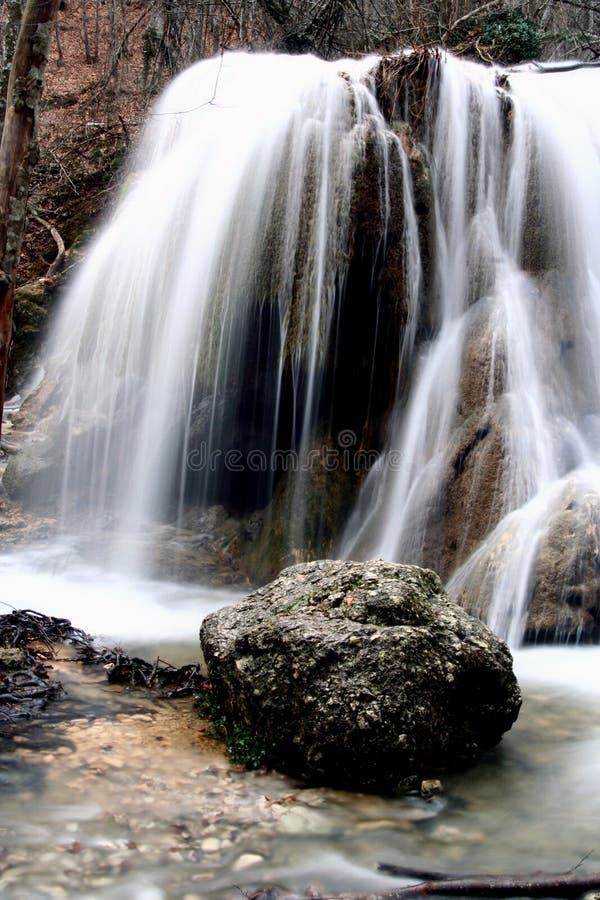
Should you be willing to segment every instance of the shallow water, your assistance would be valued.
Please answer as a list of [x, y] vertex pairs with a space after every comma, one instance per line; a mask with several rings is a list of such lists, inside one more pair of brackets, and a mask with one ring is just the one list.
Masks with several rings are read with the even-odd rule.
[[205, 587], [201, 585], [146, 579], [119, 572], [113, 568], [86, 562], [88, 547], [73, 539], [66, 538], [61, 542], [34, 545], [0, 557], [0, 574], [1, 596], [9, 605], [18, 608], [30, 608], [42, 613], [70, 619], [74, 625], [104, 640], [151, 653], [173, 651], [179, 659], [183, 651], [186, 662], [198, 656], [198, 632], [201, 621], [208, 613], [239, 598], [243, 594], [240, 590]]
[[[58, 673], [67, 690], [67, 699], [50, 707], [45, 720], [12, 727], [0, 739], [0, 896], [10, 898], [76, 897], [81, 898], [238, 898], [240, 889], [274, 882], [301, 893], [311, 884], [326, 892], [385, 889], [401, 882], [376, 873], [377, 861], [460, 873], [562, 871], [575, 866], [587, 851], [597, 851], [580, 868], [597, 870], [600, 811], [600, 692], [594, 675], [600, 663], [600, 651], [595, 648], [532, 648], [516, 653], [516, 666], [526, 697], [519, 721], [499, 746], [470, 771], [444, 778], [444, 797], [427, 802], [416, 796], [395, 799], [304, 787], [278, 774], [247, 773], [231, 766], [187, 702], [172, 703], [107, 685], [102, 671], [83, 670], [73, 663], [59, 662]], [[198, 657], [197, 632], [202, 616], [236, 595], [199, 587], [120, 579], [65, 560], [58, 551], [44, 558], [30, 550], [27, 555], [0, 560], [1, 593], [15, 604], [71, 617], [74, 624], [118, 639], [127, 648], [165, 654], [165, 643], [180, 659]]]

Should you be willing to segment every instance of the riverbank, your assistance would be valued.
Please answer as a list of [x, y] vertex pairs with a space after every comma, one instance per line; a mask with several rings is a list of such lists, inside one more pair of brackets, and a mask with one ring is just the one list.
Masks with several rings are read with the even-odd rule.
[[[106, 683], [106, 672], [60, 661], [54, 674], [65, 686], [65, 698], [49, 707], [43, 721], [25, 722], [4, 730], [0, 739], [0, 776], [3, 798], [0, 813], [0, 891], [4, 897], [150, 900], [233, 900], [270, 883], [303, 896], [311, 885], [314, 893], [383, 892], [404, 883], [377, 871], [378, 862], [458, 873], [487, 872], [567, 871], [595, 847], [600, 805], [600, 694], [591, 675], [598, 668], [598, 648], [534, 648], [516, 652], [516, 665], [525, 696], [522, 715], [500, 746], [469, 771], [444, 778], [444, 794], [429, 801], [415, 795], [398, 799], [307, 787], [275, 773], [249, 772], [231, 765], [188, 700], [166, 701], [139, 689], [132, 691]], [[168, 645], [192, 662], [197, 648], [192, 631], [179, 618], [180, 635], [169, 634]], [[165, 644], [141, 633], [148, 623], [138, 619], [138, 634], [129, 651], [164, 652]], [[578, 870], [583, 874], [599, 868], [593, 853]], [[79, 604], [85, 614], [86, 594], [80, 582]], [[108, 592], [105, 616], [114, 615]]]

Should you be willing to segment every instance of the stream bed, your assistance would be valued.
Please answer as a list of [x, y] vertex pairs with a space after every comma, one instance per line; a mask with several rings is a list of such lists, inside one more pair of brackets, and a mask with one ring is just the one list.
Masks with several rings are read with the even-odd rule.
[[[302, 894], [311, 886], [322, 892], [384, 890], [403, 883], [377, 872], [378, 862], [460, 873], [566, 872], [582, 861], [579, 872], [592, 871], [600, 867], [600, 691], [596, 677], [600, 660], [598, 648], [539, 648], [518, 650], [515, 660], [525, 699], [519, 720], [500, 745], [471, 770], [443, 778], [444, 796], [426, 801], [417, 796], [387, 798], [304, 786], [277, 773], [248, 772], [231, 764], [189, 701], [164, 701], [144, 692], [107, 685], [104, 672], [59, 659], [55, 673], [66, 689], [66, 698], [50, 706], [43, 719], [4, 727], [0, 734], [0, 897], [30, 899], [59, 897], [152, 900], [162, 898], [228, 900], [268, 882]], [[132, 579], [73, 564], [47, 551], [0, 557], [0, 586], [14, 606], [71, 618], [74, 625], [117, 640], [126, 650], [179, 663], [197, 660], [199, 620], [210, 610], [237, 599], [234, 592]]]

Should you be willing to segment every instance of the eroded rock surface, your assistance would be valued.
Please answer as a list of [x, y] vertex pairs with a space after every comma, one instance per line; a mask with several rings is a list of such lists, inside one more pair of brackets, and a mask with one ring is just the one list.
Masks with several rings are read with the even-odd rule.
[[202, 624], [201, 639], [215, 693], [227, 717], [265, 742], [273, 766], [315, 780], [355, 788], [393, 790], [412, 777], [470, 764], [483, 751], [496, 744], [516, 719], [522, 701], [508, 648], [488, 628], [448, 600], [438, 576], [430, 570], [378, 561], [365, 562], [321, 561], [289, 567], [279, 577], [238, 604], [209, 615]]

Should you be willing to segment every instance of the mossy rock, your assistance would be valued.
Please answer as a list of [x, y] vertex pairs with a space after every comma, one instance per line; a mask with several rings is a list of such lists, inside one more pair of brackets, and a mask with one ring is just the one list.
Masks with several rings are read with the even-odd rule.
[[234, 723], [246, 749], [264, 748], [268, 765], [313, 781], [354, 789], [397, 791], [410, 779], [463, 766], [472, 762], [484, 751], [498, 743], [518, 715], [521, 699], [508, 648], [484, 625], [449, 600], [436, 573], [418, 567], [375, 561], [362, 563], [327, 560], [294, 566], [241, 602], [205, 617], [201, 630], [201, 643], [217, 705], [229, 723]]
[[27, 664], [23, 651], [15, 648], [0, 648], [0, 672], [5, 673], [11, 673], [19, 671], [25, 668]]
[[13, 317], [13, 336], [9, 369], [9, 379], [8, 383], [9, 393], [18, 389], [26, 380], [32, 367], [35, 363], [36, 354], [44, 333], [48, 316], [47, 304], [47, 295], [45, 286], [39, 282], [30, 282], [16, 289], [15, 294]]

